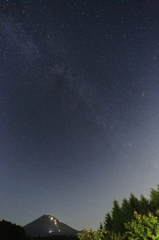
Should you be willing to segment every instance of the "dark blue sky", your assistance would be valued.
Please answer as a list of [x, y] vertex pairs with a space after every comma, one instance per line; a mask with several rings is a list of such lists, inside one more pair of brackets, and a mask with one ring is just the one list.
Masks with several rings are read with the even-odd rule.
[[128, 198], [132, 191], [139, 198], [141, 193], [148, 198], [150, 188], [156, 188], [159, 181], [159, 55], [159, 1], [61, 1], [13, 1], [0, 1], [0, 95], [1, 99], [0, 138], [0, 220], [4, 219], [23, 226], [44, 214], [52, 215], [74, 228], [79, 230], [90, 227], [96, 230], [104, 219], [106, 213], [111, 210], [114, 198], [120, 203], [124, 197]]

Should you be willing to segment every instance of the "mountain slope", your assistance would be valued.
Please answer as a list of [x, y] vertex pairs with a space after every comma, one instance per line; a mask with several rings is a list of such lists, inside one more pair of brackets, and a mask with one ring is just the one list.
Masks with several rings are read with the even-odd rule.
[[62, 235], [76, 235], [79, 231], [76, 230], [61, 222], [53, 216], [49, 215], [44, 215], [39, 218], [28, 224], [23, 227], [27, 235], [34, 236], [32, 237], [42, 236], [46, 236], [55, 234]]

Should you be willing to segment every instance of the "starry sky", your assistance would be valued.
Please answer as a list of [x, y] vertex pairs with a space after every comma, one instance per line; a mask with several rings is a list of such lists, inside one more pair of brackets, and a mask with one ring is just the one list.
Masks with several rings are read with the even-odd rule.
[[159, 19], [159, 1], [142, 1], [62, 0], [18, 0], [0, 0], [0, 7], [0, 151], [0, 220], [4, 219], [23, 226], [45, 214], [49, 214], [78, 230], [89, 227], [96, 230], [104, 219], [106, 212], [111, 211], [113, 199], [118, 200], [120, 204], [124, 197], [128, 198], [131, 192], [140, 198], [140, 193], [149, 198], [150, 187], [156, 189], [159, 182]]

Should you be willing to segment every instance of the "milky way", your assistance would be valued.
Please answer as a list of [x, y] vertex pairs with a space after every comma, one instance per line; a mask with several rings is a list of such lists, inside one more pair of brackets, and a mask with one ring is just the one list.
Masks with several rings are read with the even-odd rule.
[[45, 214], [54, 216], [78, 230], [89, 227], [97, 229], [112, 206], [112, 202], [115, 198], [120, 202], [132, 192], [138, 197], [142, 194], [148, 196], [150, 187], [155, 188], [159, 180], [158, 176], [159, 114], [159, 87], [158, 80], [159, 72], [158, 68], [159, 60], [159, 32], [158, 3], [152, 3], [148, 1], [137, 3], [106, 1], [49, 1], [5, 1], [1, 3], [0, 26], [0, 69], [1, 85], [0, 92], [1, 96], [0, 143], [0, 177], [1, 185], [0, 198], [2, 207], [1, 218], [23, 225]]

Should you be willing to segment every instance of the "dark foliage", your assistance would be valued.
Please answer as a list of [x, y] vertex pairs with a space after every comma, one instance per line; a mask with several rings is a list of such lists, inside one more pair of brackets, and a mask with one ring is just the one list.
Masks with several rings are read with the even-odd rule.
[[107, 213], [105, 217], [105, 220], [103, 226], [104, 224], [104, 228], [108, 230], [108, 228], [111, 233], [112, 229], [112, 217], [110, 213]]
[[128, 200], [124, 198], [122, 203], [121, 208], [116, 200], [114, 200], [113, 205], [113, 207], [111, 213], [107, 213], [105, 217], [104, 226], [105, 230], [108, 231], [113, 234], [120, 234], [123, 236], [126, 231], [127, 231], [125, 227], [125, 223], [131, 222], [134, 218], [134, 211], [138, 213], [139, 214], [145, 215], [149, 213], [150, 212], [156, 216], [156, 212], [159, 208], [159, 185], [156, 186], [158, 186], [157, 190], [153, 189], [150, 190], [150, 199], [148, 200], [142, 195], [140, 196], [140, 200], [134, 196], [135, 195], [131, 193], [129, 198]]
[[59, 235], [53, 235], [53, 236], [39, 237], [31, 237], [30, 240], [40, 240], [38, 239], [43, 240], [78, 240], [77, 236], [73, 236]]
[[0, 240], [24, 240], [26, 239], [26, 235], [24, 230], [23, 227], [19, 226], [15, 224], [13, 224], [10, 222], [3, 220], [1, 221], [0, 222]]
[[113, 203], [112, 216], [112, 221], [113, 219], [112, 224], [112, 231], [117, 234], [120, 233], [122, 226], [122, 218], [121, 220], [122, 216], [122, 212], [120, 207], [117, 201], [115, 199]]

